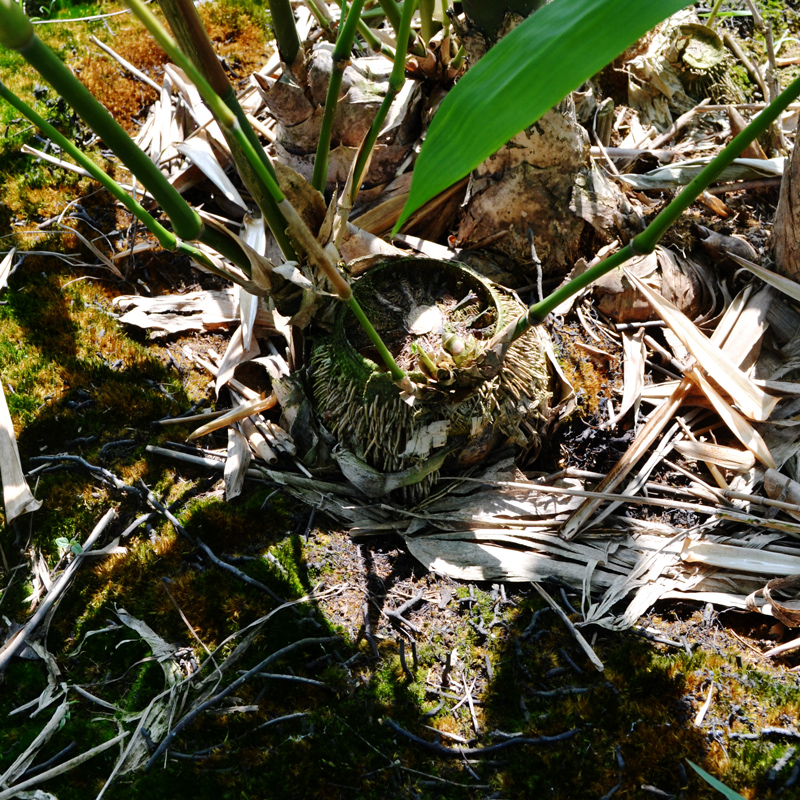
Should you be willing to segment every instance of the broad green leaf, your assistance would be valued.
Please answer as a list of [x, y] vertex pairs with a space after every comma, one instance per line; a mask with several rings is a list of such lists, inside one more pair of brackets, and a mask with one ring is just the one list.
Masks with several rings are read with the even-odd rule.
[[729, 800], [746, 800], [743, 796], [731, 789], [694, 763], [688, 759], [687, 760], [691, 767], [711, 786], [719, 791]]
[[432, 121], [415, 167], [409, 196], [395, 230], [420, 206], [467, 174], [517, 133], [532, 124], [586, 80], [598, 72], [659, 22], [687, 5], [686, 0], [553, 0], [516, 27], [471, 68], [445, 98]]

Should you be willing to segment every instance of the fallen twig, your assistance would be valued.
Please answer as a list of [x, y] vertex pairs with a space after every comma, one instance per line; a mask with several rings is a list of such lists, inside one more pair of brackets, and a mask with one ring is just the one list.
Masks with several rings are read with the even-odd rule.
[[758, 85], [766, 104], [770, 102], [770, 94], [768, 88], [760, 71], [757, 66], [746, 55], [736, 38], [728, 32], [724, 32], [722, 37], [725, 44], [740, 61], [752, 79]]
[[415, 596], [405, 602], [396, 609], [385, 611], [385, 615], [398, 622], [407, 626], [416, 632], [420, 632], [419, 628], [404, 618], [403, 613], [411, 608], [423, 599], [424, 591], [422, 588]]
[[604, 665], [587, 641], [574, 625], [566, 614], [557, 604], [545, 589], [538, 583], [532, 582], [533, 586], [540, 595], [556, 613], [564, 623], [570, 633], [571, 633], [597, 670], [601, 672], [604, 671]]
[[91, 549], [110, 523], [116, 513], [114, 509], [110, 509], [95, 527], [83, 545], [81, 553], [77, 555], [55, 582], [53, 586], [39, 606], [34, 614], [6, 644], [0, 652], [0, 674], [4, 670], [7, 664], [13, 656], [21, 650], [27, 639], [42, 621], [51, 609], [56, 601], [66, 590], [85, 555]]
[[[145, 771], [149, 771], [155, 763], [161, 757], [184, 728], [188, 726], [198, 716], [204, 711], [212, 707], [243, 685], [247, 680], [257, 675], [270, 663], [304, 646], [318, 644], [329, 644], [342, 641], [342, 637], [335, 636], [331, 637], [320, 637], [303, 639], [292, 643], [270, 655], [238, 678], [227, 687], [186, 714], [160, 743], [145, 767]], [[2, 794], [0, 800], [3, 800]]]
[[263, 591], [281, 604], [287, 601], [264, 584], [248, 575], [239, 569], [217, 557], [207, 545], [187, 532], [178, 519], [162, 504], [156, 498], [142, 481], [142, 487], [146, 491], [147, 501], [162, 514], [173, 526], [177, 532], [183, 536], [195, 546], [202, 550], [215, 565], [233, 574], [241, 580]]
[[94, 465], [79, 456], [64, 454], [49, 456], [45, 455], [31, 457], [30, 461], [42, 463], [53, 462], [67, 462], [77, 464], [98, 477], [105, 483], [122, 492], [140, 494], [140, 490], [135, 487], [125, 483], [110, 471], [102, 467]]
[[533, 738], [527, 737], [511, 738], [497, 744], [479, 748], [467, 748], [459, 747], [449, 748], [442, 745], [427, 741], [404, 729], [387, 716], [382, 720], [397, 733], [415, 743], [436, 754], [459, 758], [463, 756], [480, 757], [493, 754], [510, 746], [520, 744], [539, 745], [550, 744], [570, 739], [580, 731], [576, 728], [553, 736], [542, 736]]
[[40, 774], [7, 789], [0, 791], [0, 800], [9, 800], [15, 797], [21, 792], [67, 772], [117, 744], [129, 735], [127, 731], [108, 741], [79, 755], [74, 758]]

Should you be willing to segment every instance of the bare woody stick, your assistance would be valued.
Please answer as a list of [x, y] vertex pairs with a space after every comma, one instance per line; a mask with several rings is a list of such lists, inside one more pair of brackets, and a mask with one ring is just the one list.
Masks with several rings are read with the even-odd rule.
[[66, 590], [87, 552], [92, 548], [116, 514], [115, 509], [110, 509], [95, 527], [83, 545], [82, 553], [75, 557], [57, 580], [34, 614], [0, 651], [0, 674], [4, 670], [10, 659], [23, 648], [27, 639], [39, 625], [59, 598]]

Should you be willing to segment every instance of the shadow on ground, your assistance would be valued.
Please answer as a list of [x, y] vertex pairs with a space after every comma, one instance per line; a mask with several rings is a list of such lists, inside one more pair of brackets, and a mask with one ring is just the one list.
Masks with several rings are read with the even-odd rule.
[[[268, 483], [253, 483], [232, 503], [223, 502], [216, 474], [145, 458], [144, 445], [165, 438], [149, 426], [155, 418], [187, 409], [192, 402], [185, 375], [165, 366], [163, 353], [122, 333], [84, 282], [63, 287], [73, 277], [48, 266], [21, 274], [0, 314], [8, 335], [0, 352], [4, 382], [16, 388], [15, 415], [25, 424], [20, 443], [28, 467], [42, 454], [70, 453], [106, 469], [134, 488], [143, 480], [179, 520], [185, 535], [158, 514], [148, 517], [118, 542], [119, 551], [86, 562], [37, 640], [44, 650], [23, 652], [6, 670], [0, 701], [0, 775], [41, 732], [56, 706], [36, 704], [48, 686], [69, 685], [70, 713], [16, 783], [135, 727], [135, 718], [164, 688], [164, 669], [145, 640], [120, 622], [121, 608], [172, 647], [174, 665], [185, 679], [203, 663], [203, 678], [225, 664], [218, 691], [281, 650], [300, 643], [193, 719], [150, 770], [120, 775], [108, 797], [428, 798], [508, 798], [714, 797], [685, 764], [690, 758], [754, 797], [788, 797], [785, 775], [770, 784], [768, 768], [788, 750], [789, 741], [729, 739], [730, 730], [747, 730], [748, 703], [780, 701], [784, 716], [800, 705], [795, 676], [765, 676], [733, 651], [677, 648], [603, 630], [586, 632], [607, 669], [597, 673], [551, 611], [527, 587], [462, 585], [423, 571], [392, 539], [361, 546]], [[24, 622], [41, 587], [30, 564], [54, 568], [65, 553], [55, 539], [81, 542], [108, 507], [118, 511], [101, 544], [110, 543], [153, 508], [137, 492], [119, 491], [78, 463], [53, 461], [34, 480], [44, 508], [0, 533], [4, 564], [0, 611], [12, 626]], [[63, 800], [97, 796], [120, 754], [111, 749], [41, 787]], [[247, 636], [235, 634], [280, 606], [274, 595], [293, 600], [313, 592], [321, 597], [274, 613], [244, 650], [235, 649]], [[693, 723], [707, 686], [714, 682], [730, 696], [698, 727]], [[562, 605], [579, 602], [573, 592], [552, 587]], [[50, 675], [41, 654], [52, 653]], [[208, 553], [237, 571], [219, 567]]]

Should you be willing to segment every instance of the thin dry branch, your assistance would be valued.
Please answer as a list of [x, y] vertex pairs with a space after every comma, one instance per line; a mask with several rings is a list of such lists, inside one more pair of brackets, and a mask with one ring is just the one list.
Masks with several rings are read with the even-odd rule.
[[0, 652], [0, 674], [4, 670], [11, 658], [20, 650], [48, 613], [61, 595], [66, 591], [85, 556], [89, 552], [108, 526], [116, 513], [115, 509], [110, 509], [95, 527], [83, 545], [81, 553], [77, 555], [57, 580], [37, 609], [35, 613], [5, 645]]

